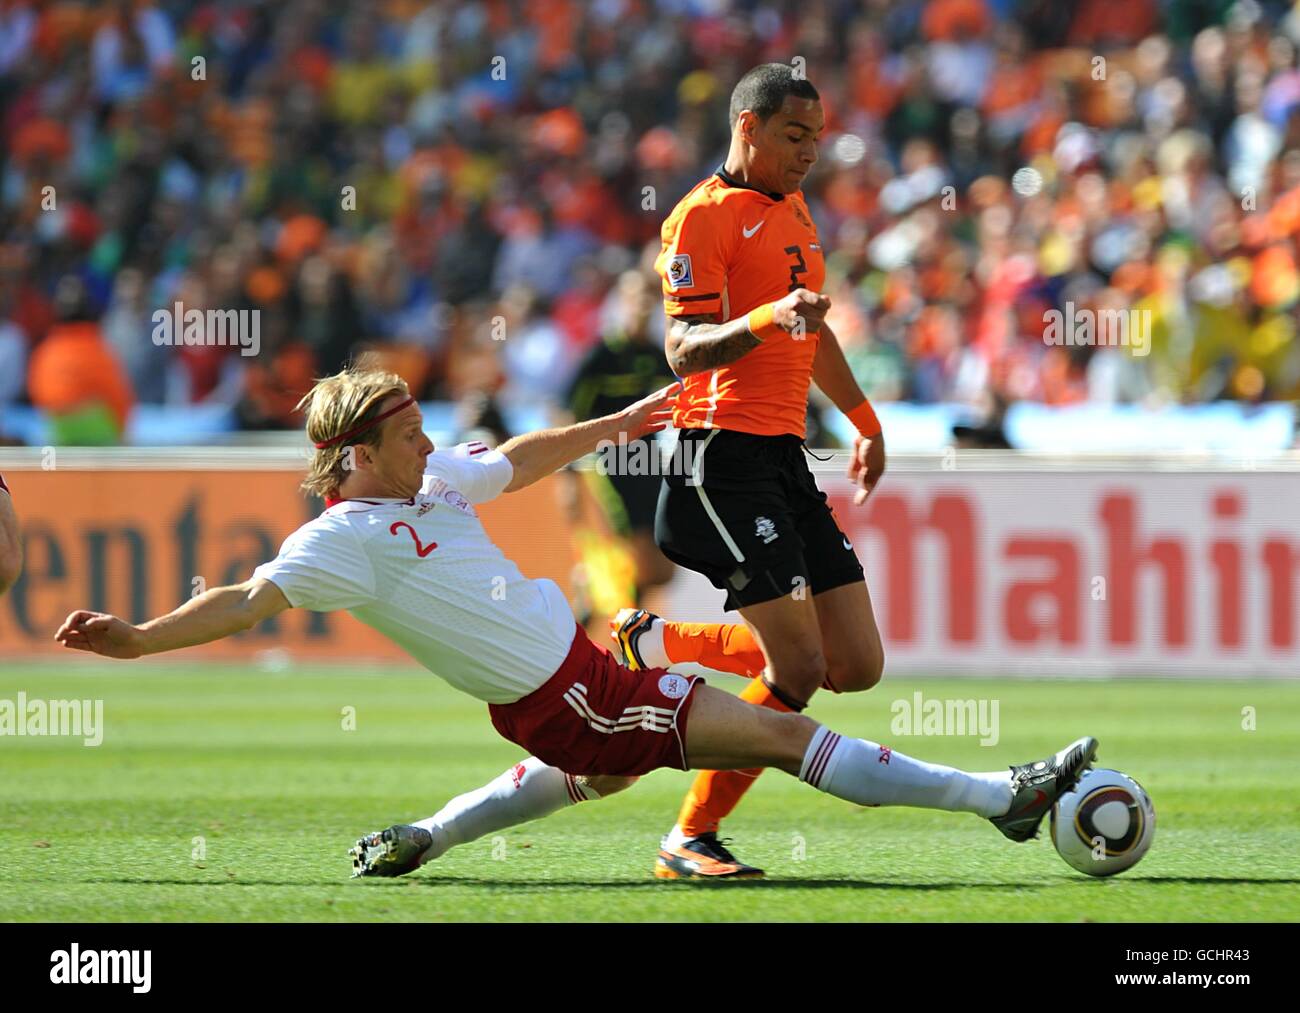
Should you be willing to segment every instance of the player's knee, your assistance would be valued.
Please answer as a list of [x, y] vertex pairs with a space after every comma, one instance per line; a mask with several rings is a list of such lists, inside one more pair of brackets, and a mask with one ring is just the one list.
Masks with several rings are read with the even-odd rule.
[[577, 777], [576, 779], [590, 797], [605, 798], [611, 795], [625, 790], [635, 784], [638, 778], [634, 776], [594, 775]]
[[829, 684], [841, 692], [859, 692], [869, 690], [878, 684], [883, 677], [884, 663], [883, 648], [878, 642], [863, 651], [851, 661], [837, 660], [829, 664], [827, 676]]
[[766, 675], [769, 682], [788, 695], [802, 701], [807, 701], [825, 681], [827, 676], [827, 662], [820, 648], [811, 645], [802, 649], [783, 652], [781, 659], [770, 659]]

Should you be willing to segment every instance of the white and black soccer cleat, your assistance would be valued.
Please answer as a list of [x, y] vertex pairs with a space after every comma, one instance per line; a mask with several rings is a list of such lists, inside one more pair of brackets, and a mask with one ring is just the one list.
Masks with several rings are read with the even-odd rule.
[[1036, 837], [1042, 820], [1060, 797], [1073, 789], [1084, 772], [1090, 768], [1098, 747], [1098, 740], [1086, 735], [1047, 759], [1028, 764], [1011, 766], [1012, 801], [1007, 814], [991, 818], [991, 822], [1009, 839], [1016, 842], [1025, 842]]
[[366, 835], [349, 851], [353, 867], [352, 878], [369, 876], [388, 877], [400, 876], [419, 868], [421, 856], [432, 846], [433, 838], [429, 831], [411, 825], [395, 825], [387, 829]]
[[661, 621], [660, 617], [643, 608], [622, 608], [610, 622], [610, 636], [618, 645], [624, 666], [633, 671], [644, 671], [650, 667], [640, 655], [637, 645], [641, 635], [652, 627], [654, 622]]

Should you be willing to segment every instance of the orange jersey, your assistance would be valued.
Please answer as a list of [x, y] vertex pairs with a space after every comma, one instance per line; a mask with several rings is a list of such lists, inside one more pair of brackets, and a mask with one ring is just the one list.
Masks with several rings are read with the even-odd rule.
[[[721, 170], [695, 186], [676, 206], [661, 228], [662, 248], [654, 266], [661, 278], [667, 316], [707, 316], [721, 323], [746, 315], [751, 309], [777, 301], [799, 287], [820, 293], [826, 275], [820, 242], [802, 193], [771, 195], [748, 186]], [[785, 334], [767, 340], [730, 365], [684, 377], [684, 393], [679, 397], [672, 422], [678, 428], [719, 428], [761, 435], [805, 434], [806, 403], [819, 336], [812, 332], [800, 338]]]

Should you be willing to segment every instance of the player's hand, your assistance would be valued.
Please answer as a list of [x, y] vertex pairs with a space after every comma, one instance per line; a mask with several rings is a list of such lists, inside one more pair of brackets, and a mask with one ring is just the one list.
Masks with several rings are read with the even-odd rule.
[[854, 500], [855, 506], [864, 503], [883, 474], [886, 466], [886, 460], [883, 434], [879, 434], [870, 438], [856, 435], [847, 472], [847, 476], [857, 488]]
[[779, 326], [796, 337], [818, 332], [831, 304], [830, 298], [823, 294], [813, 292], [804, 288], [799, 288], [773, 304], [773, 321]]
[[625, 432], [629, 441], [665, 428], [671, 424], [672, 414], [677, 398], [683, 388], [679, 382], [674, 381], [624, 409], [618, 415], [621, 432]]
[[113, 658], [130, 659], [140, 657], [143, 653], [142, 636], [137, 628], [113, 615], [83, 610], [71, 612], [53, 638], [68, 648], [90, 652]]

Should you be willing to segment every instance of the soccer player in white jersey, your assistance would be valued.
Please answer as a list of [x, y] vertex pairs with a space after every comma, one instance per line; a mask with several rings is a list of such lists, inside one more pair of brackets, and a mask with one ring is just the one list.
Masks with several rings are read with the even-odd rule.
[[970, 773], [913, 759], [876, 743], [840, 735], [802, 715], [759, 708], [693, 678], [658, 668], [632, 672], [587, 637], [552, 580], [528, 580], [487, 536], [474, 505], [523, 488], [594, 450], [602, 440], [634, 439], [665, 426], [678, 388], [669, 386], [615, 414], [570, 426], [520, 435], [496, 450], [472, 442], [438, 453], [423, 431], [421, 412], [401, 378], [384, 372], [347, 370], [318, 382], [304, 401], [308, 435], [316, 447], [304, 487], [326, 498], [327, 510], [289, 536], [275, 559], [260, 565], [244, 583], [209, 590], [163, 616], [135, 626], [111, 615], [82, 610], [71, 613], [54, 636], [67, 647], [117, 658], [133, 658], [210, 642], [244, 630], [289, 608], [348, 612], [394, 641], [431, 672], [487, 704], [496, 730], [533, 755], [484, 788], [461, 797], [431, 818], [368, 835], [353, 849], [354, 875], [401, 875], [466, 840], [626, 787], [648, 770], [776, 767], [825, 792], [862, 805], [905, 805], [973, 813], [989, 819], [1011, 840], [1028, 840], [1058, 796], [1070, 789], [1094, 758], [1096, 739], [1083, 737], [1045, 760], [991, 773]]

